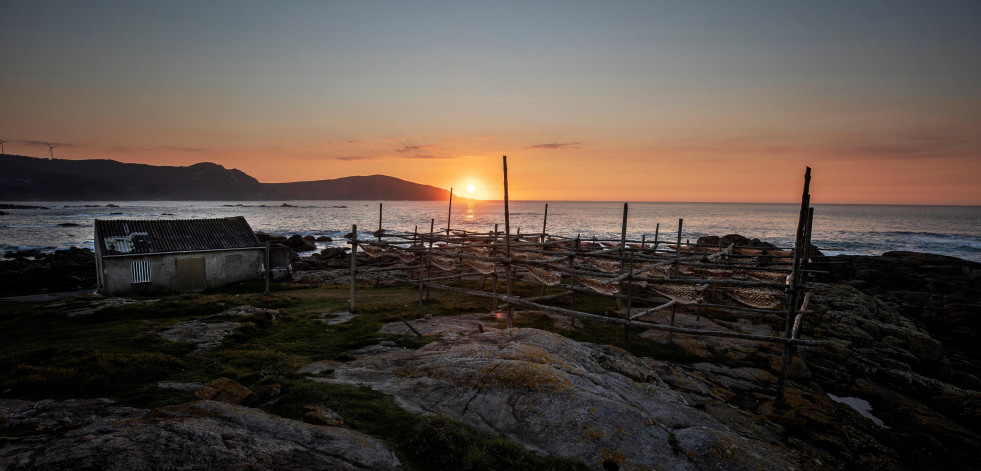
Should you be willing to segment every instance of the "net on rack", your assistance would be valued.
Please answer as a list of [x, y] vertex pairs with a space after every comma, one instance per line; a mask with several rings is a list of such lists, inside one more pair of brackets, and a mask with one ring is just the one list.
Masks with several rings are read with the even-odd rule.
[[652, 285], [651, 289], [667, 298], [675, 300], [679, 303], [684, 304], [693, 304], [702, 301], [702, 293], [707, 285], [670, 284], [659, 284], [657, 285]]
[[378, 258], [384, 255], [382, 248], [373, 245], [365, 244], [358, 244], [361, 249], [368, 255], [372, 258]]
[[484, 275], [486, 275], [494, 273], [496, 269], [495, 263], [489, 261], [485, 261], [465, 258], [463, 259], [463, 263], [479, 272]]
[[619, 273], [621, 266], [619, 262], [596, 257], [584, 257], [583, 260], [588, 264], [600, 271], [607, 273]]
[[522, 265], [532, 276], [547, 286], [553, 286], [559, 284], [561, 281], [561, 273], [552, 271], [531, 265]]
[[773, 309], [777, 307], [783, 294], [778, 291], [766, 288], [748, 287], [720, 287], [718, 291], [721, 291], [737, 302], [750, 307], [760, 309]]
[[456, 269], [456, 262], [454, 258], [444, 257], [434, 255], [429, 258], [432, 264], [441, 270], [450, 271]]

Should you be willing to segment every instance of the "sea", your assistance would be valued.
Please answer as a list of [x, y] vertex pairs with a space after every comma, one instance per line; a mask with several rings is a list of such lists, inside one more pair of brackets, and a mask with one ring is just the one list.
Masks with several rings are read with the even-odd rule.
[[[389, 232], [444, 231], [446, 227], [482, 232], [505, 229], [504, 202], [457, 199], [450, 204], [444, 201], [141, 201], [3, 202], [27, 206], [40, 206], [46, 209], [1, 209], [0, 221], [0, 256], [9, 251], [36, 249], [46, 252], [72, 247], [93, 248], [95, 219], [190, 219], [244, 216], [255, 231], [286, 235], [330, 236], [334, 241], [318, 243], [318, 249], [345, 244], [343, 237], [357, 225], [359, 238], [370, 238], [379, 227]], [[700, 236], [737, 234], [791, 248], [800, 208], [799, 204], [632, 202], [623, 202], [513, 201], [509, 203], [511, 232], [553, 234], [557, 236], [620, 240], [625, 211], [628, 240], [676, 241], [680, 224], [682, 241], [696, 241]], [[888, 251], [913, 251], [940, 254], [981, 262], [981, 206], [845, 205], [815, 205], [812, 241], [825, 255], [849, 254], [878, 255]]]

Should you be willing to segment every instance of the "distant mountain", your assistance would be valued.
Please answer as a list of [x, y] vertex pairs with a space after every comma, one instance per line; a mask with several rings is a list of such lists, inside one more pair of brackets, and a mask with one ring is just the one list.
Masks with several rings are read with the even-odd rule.
[[432, 186], [418, 184], [383, 175], [348, 177], [330, 180], [264, 184], [243, 172], [212, 163], [200, 163], [185, 167], [159, 166], [126, 163], [110, 160], [81, 160], [47, 159], [3, 154], [0, 158], [0, 200], [267, 200], [275, 199], [346, 200], [447, 200], [449, 195], [448, 191]]
[[381, 200], [448, 200], [448, 191], [443, 189], [427, 185], [423, 185], [384, 175], [374, 175], [370, 176], [356, 176], [327, 180], [287, 183], [262, 184], [280, 199], [294, 199], [303, 200], [307, 199], [352, 200], [374, 199]]

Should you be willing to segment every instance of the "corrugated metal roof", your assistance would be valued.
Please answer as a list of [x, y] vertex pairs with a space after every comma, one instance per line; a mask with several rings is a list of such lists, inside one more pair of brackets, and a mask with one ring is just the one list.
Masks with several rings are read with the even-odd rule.
[[219, 250], [263, 247], [244, 217], [237, 216], [229, 218], [180, 220], [95, 220], [95, 240], [104, 255], [120, 255]]

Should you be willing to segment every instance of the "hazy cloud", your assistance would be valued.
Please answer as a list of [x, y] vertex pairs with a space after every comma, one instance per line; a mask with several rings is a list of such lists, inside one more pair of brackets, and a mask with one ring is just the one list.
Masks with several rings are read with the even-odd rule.
[[455, 156], [445, 155], [420, 154], [419, 154], [414, 154], [410, 156], [403, 156], [403, 158], [418, 159], [450, 159], [455, 158]]
[[25, 140], [18, 141], [12, 141], [14, 142], [21, 143], [29, 145], [41, 146], [46, 147], [49, 145], [56, 147], [75, 147], [75, 144], [61, 142], [49, 141]]
[[524, 147], [527, 149], [552, 149], [573, 148], [578, 149], [582, 148], [583, 143], [579, 142], [572, 142], [570, 143], [552, 143], [531, 145]]
[[415, 152], [424, 151], [428, 151], [437, 149], [437, 146], [433, 145], [407, 145], [395, 150], [396, 152], [401, 153]]

